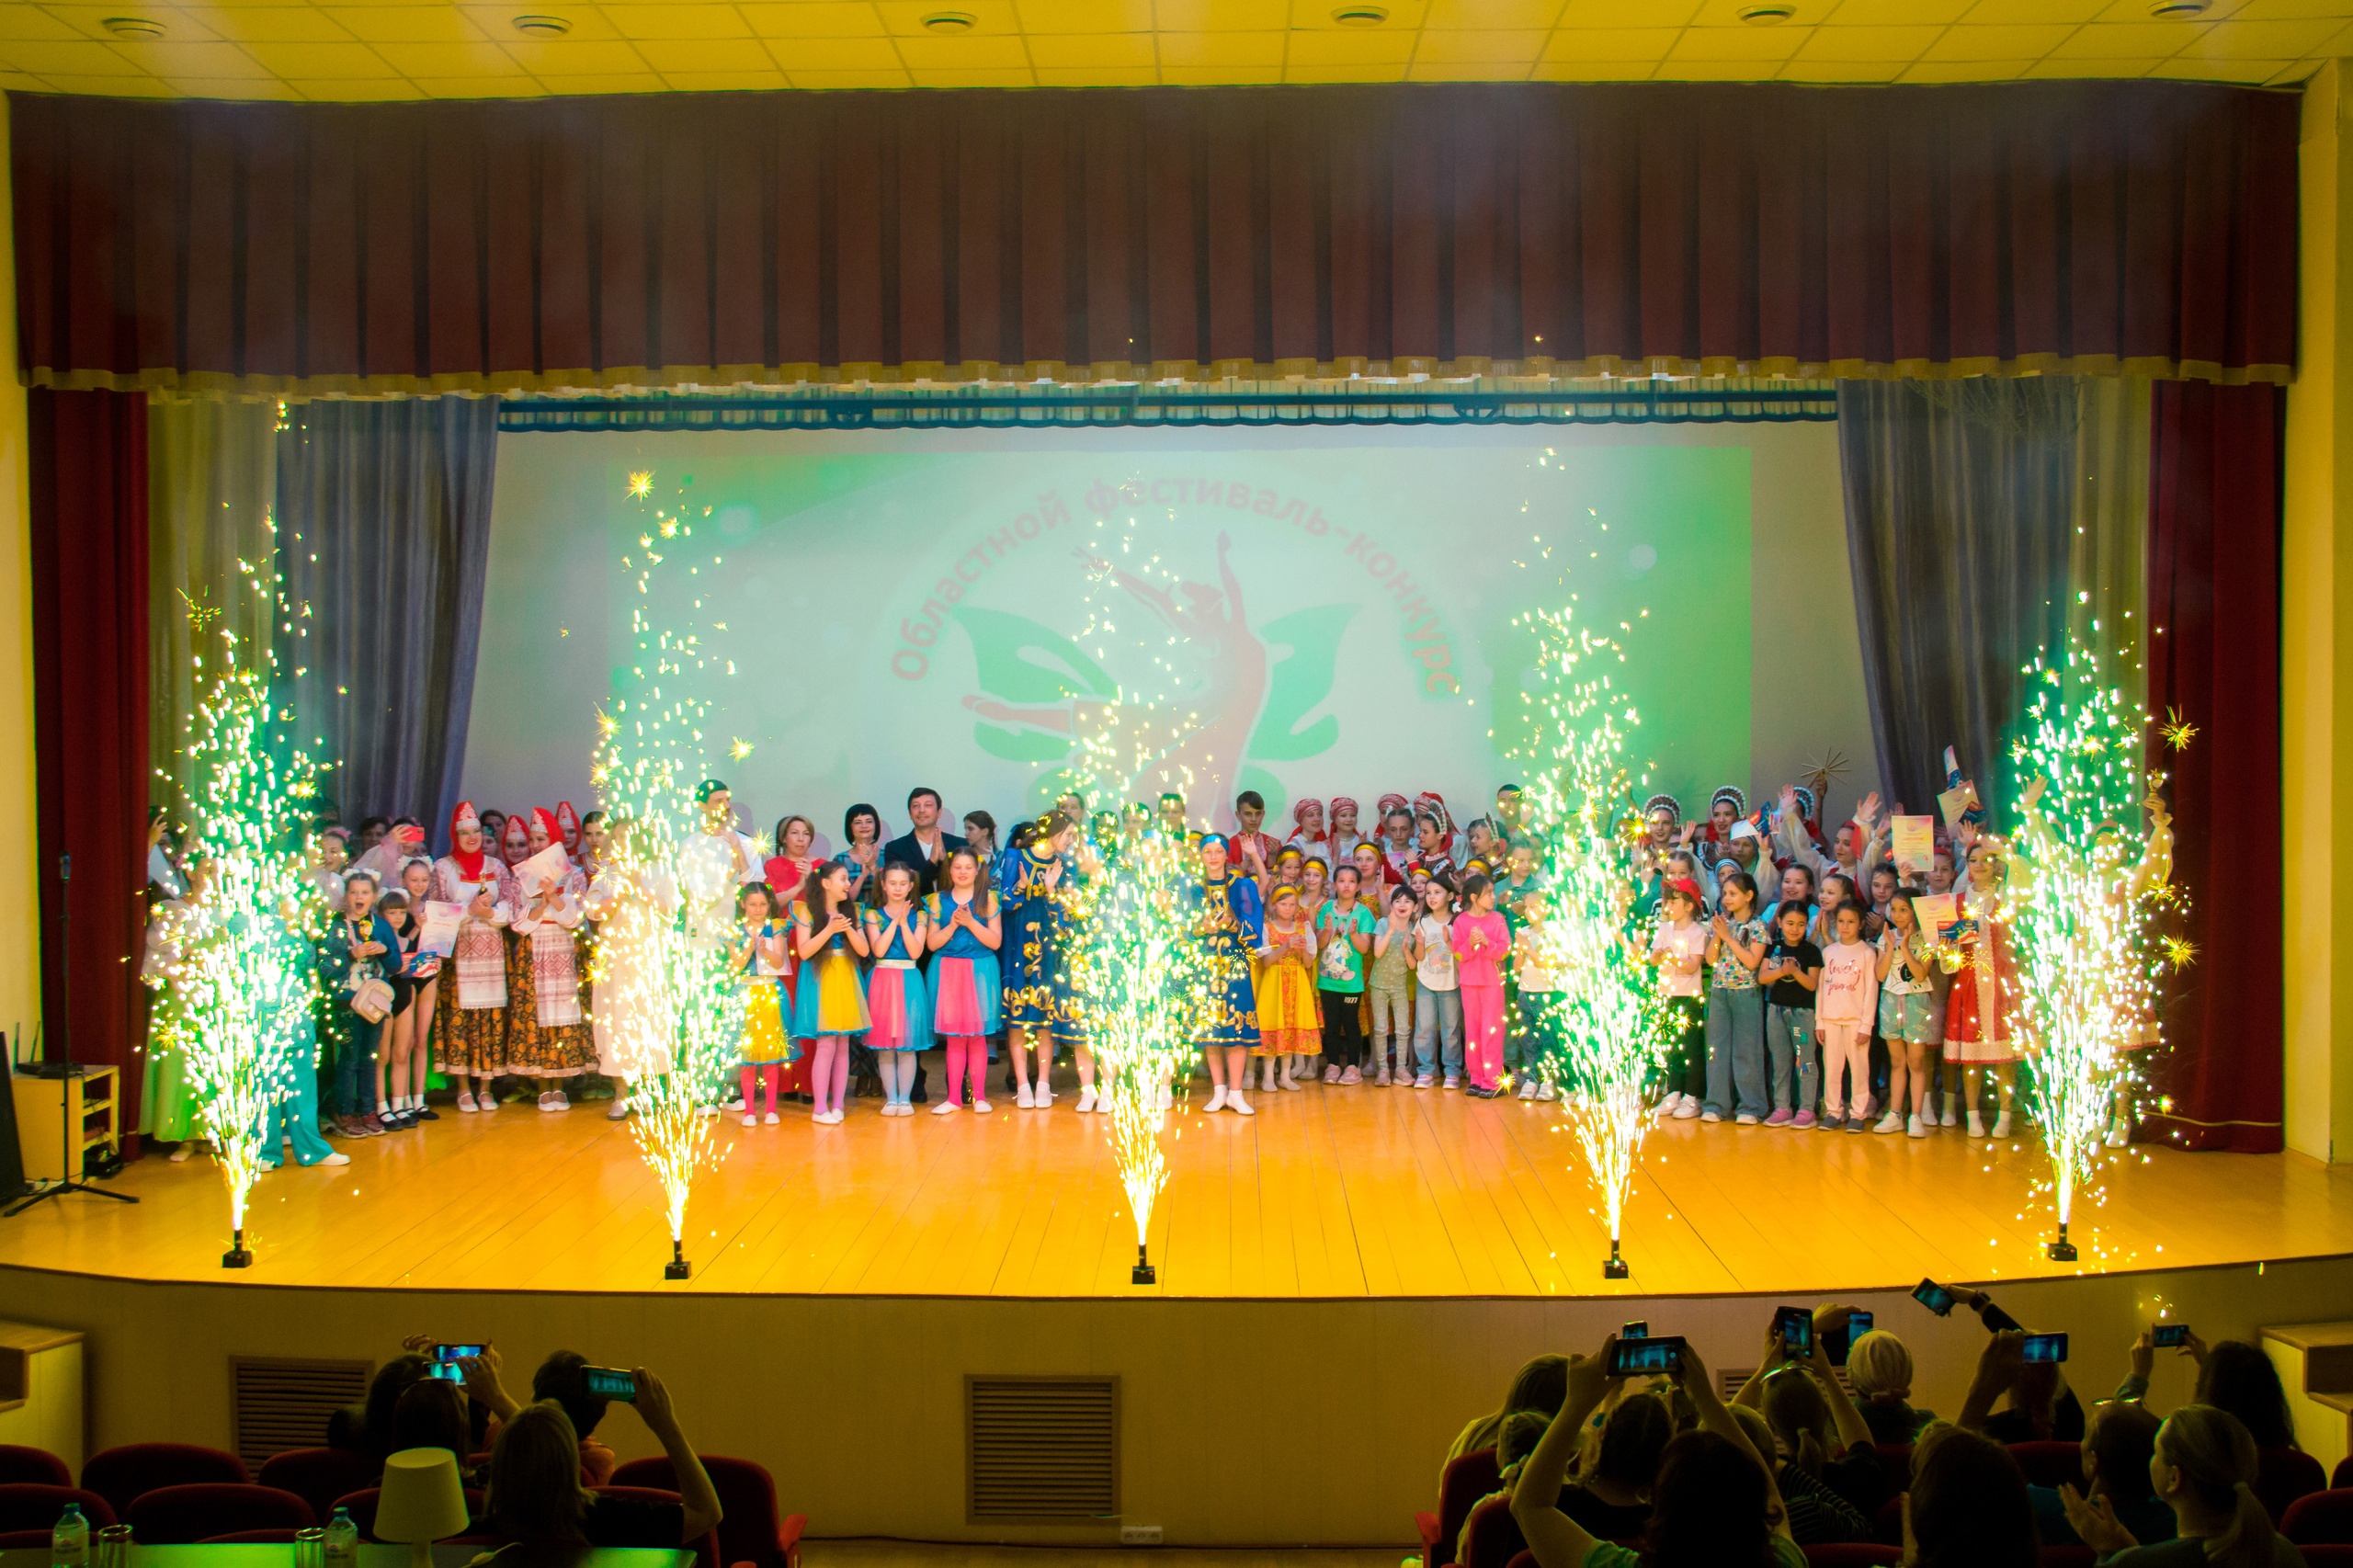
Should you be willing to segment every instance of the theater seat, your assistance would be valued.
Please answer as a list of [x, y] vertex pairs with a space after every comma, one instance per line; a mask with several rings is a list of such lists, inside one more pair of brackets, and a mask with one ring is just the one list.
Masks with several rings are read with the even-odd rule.
[[130, 1504], [143, 1493], [164, 1487], [188, 1484], [249, 1484], [252, 1479], [244, 1462], [234, 1454], [194, 1444], [160, 1442], [120, 1445], [92, 1456], [83, 1466], [81, 1486], [106, 1498], [118, 1517], [125, 1516]]
[[1500, 1474], [1492, 1448], [1468, 1452], [1449, 1462], [1442, 1475], [1439, 1506], [1436, 1513], [1416, 1513], [1416, 1525], [1421, 1536], [1425, 1568], [1446, 1568], [1454, 1562], [1455, 1545], [1475, 1503], [1500, 1487]]
[[94, 1530], [116, 1523], [118, 1517], [104, 1496], [84, 1489], [36, 1483], [0, 1484], [0, 1532], [40, 1530], [45, 1541], [68, 1502], [77, 1505]]
[[354, 1450], [330, 1448], [290, 1449], [266, 1460], [256, 1479], [257, 1484], [274, 1487], [302, 1496], [322, 1523], [330, 1517], [335, 1501], [348, 1494], [377, 1484], [383, 1468], [381, 1460]]
[[2006, 1450], [2020, 1468], [2029, 1484], [2053, 1488], [2065, 1484], [2081, 1488], [2084, 1483], [2080, 1444], [2075, 1442], [2032, 1441], [2006, 1445]]
[[123, 1517], [141, 1546], [190, 1545], [222, 1534], [261, 1528], [303, 1529], [318, 1523], [312, 1507], [297, 1494], [274, 1488], [235, 1483], [201, 1483], [152, 1488], [134, 1500]]
[[29, 1446], [0, 1444], [0, 1484], [28, 1483], [70, 1487], [74, 1483], [71, 1471], [61, 1459], [45, 1449]]
[[2304, 1495], [2288, 1505], [2279, 1522], [2280, 1533], [2294, 1544], [2353, 1544], [2353, 1489], [2330, 1489]]
[[1525, 1538], [1509, 1509], [1509, 1500], [1505, 1497], [1492, 1497], [1476, 1505], [1466, 1524], [1468, 1555], [1461, 1559], [1461, 1568], [1506, 1568], [1516, 1556], [1529, 1549]]
[[[718, 1455], [698, 1455], [722, 1504], [722, 1517], [716, 1532], [722, 1560], [732, 1568], [747, 1562], [756, 1568], [799, 1568], [799, 1542], [807, 1524], [807, 1516], [797, 1514], [779, 1518], [779, 1505], [772, 1476], [766, 1467], [754, 1460]], [[624, 1462], [613, 1471], [610, 1484], [676, 1491], [676, 1473], [666, 1455]]]

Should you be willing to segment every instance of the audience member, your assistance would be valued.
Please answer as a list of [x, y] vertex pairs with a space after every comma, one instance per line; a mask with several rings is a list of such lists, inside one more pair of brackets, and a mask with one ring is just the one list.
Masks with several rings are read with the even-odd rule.
[[1557, 1507], [1597, 1540], [1620, 1540], [1643, 1535], [1651, 1513], [1651, 1496], [1665, 1449], [1676, 1435], [1676, 1419], [1668, 1403], [1653, 1392], [1629, 1392], [1610, 1410], [1574, 1480], [1562, 1490]]
[[608, 1409], [608, 1399], [589, 1391], [581, 1371], [589, 1362], [577, 1352], [560, 1350], [550, 1355], [533, 1374], [532, 1390], [536, 1401], [551, 1401], [563, 1408], [579, 1440], [579, 1460], [585, 1484], [593, 1486], [608, 1484], [618, 1461], [614, 1451], [593, 1436]]
[[1827, 1308], [1816, 1313], [1812, 1354], [1806, 1362], [1789, 1358], [1777, 1325], [1768, 1332], [1768, 1348], [1759, 1370], [1741, 1390], [1736, 1403], [1755, 1407], [1767, 1426], [1767, 1441], [1786, 1459], [1775, 1474], [1788, 1510], [1790, 1534], [1801, 1545], [1869, 1540], [1870, 1517], [1886, 1499], [1887, 1487], [1870, 1429], [1836, 1378], [1823, 1346], [1825, 1328], [1842, 1330], [1848, 1308]]
[[[2222, 1409], [2235, 1417], [2256, 1441], [2258, 1461], [2254, 1491], [2276, 1522], [2296, 1498], [2325, 1488], [2328, 1479], [2319, 1463], [2298, 1447], [2288, 1401], [2276, 1367], [2258, 1346], [2239, 1341], [2219, 1341], [2210, 1347], [2194, 1334], [2180, 1350], [2199, 1365], [2192, 1402]], [[2118, 1391], [2118, 1399], [2144, 1399], [2154, 1354], [2145, 1333], [2131, 1352], [2131, 1371]]]
[[1447, 1463], [1471, 1452], [1495, 1448], [1506, 1418], [1518, 1411], [1534, 1411], [1548, 1418], [1558, 1411], [1565, 1395], [1568, 1361], [1560, 1355], [1540, 1355], [1527, 1362], [1515, 1373], [1500, 1408], [1470, 1421], [1459, 1433], [1446, 1454]]
[[1925, 1432], [1915, 1451], [1910, 1491], [1904, 1497], [1904, 1561], [1908, 1568], [2039, 1568], [2040, 1545], [2022, 1471], [2004, 1447], [1973, 1431], [1938, 1424]]
[[2104, 1495], [2082, 1496], [2071, 1486], [2063, 1489], [2068, 1520], [2080, 1539], [2099, 1552], [2109, 1568], [2302, 1568], [2302, 1555], [2275, 1530], [2271, 1517], [2253, 1489], [2258, 1471], [2257, 1445], [2246, 1426], [2230, 1413], [2211, 1404], [2192, 1403], [2177, 1410], [2159, 1426], [2149, 1468], [2152, 1485], [2173, 1515], [2177, 1540], [2143, 1545]]
[[[2017, 1328], [1996, 1328], [1980, 1356], [1978, 1369], [1955, 1425], [2004, 1444], [2050, 1440], [2080, 1442], [2085, 1435], [2081, 1403], [2066, 1385], [2057, 1362], [2026, 1363], [2023, 1349], [2027, 1335]], [[1995, 1412], [1993, 1407], [1997, 1399], [2005, 1400], [2005, 1407]]]
[[1922, 1428], [1935, 1418], [1933, 1413], [1908, 1404], [1915, 1365], [1909, 1348], [1893, 1334], [1877, 1329], [1854, 1340], [1848, 1352], [1847, 1371], [1859, 1403], [1858, 1407], [1875, 1442], [1895, 1445], [1914, 1443]]
[[[2085, 1495], [2105, 1499], [2113, 1514], [2141, 1543], [2165, 1541], [2175, 1537], [2173, 1511], [2154, 1494], [2150, 1468], [2160, 1422], [2141, 1403], [2126, 1400], [2112, 1400], [2097, 1403], [2089, 1414], [2081, 1455]], [[2062, 1488], [2029, 1485], [2029, 1493], [2043, 1545], [2071, 1545], [2082, 1543], [2069, 1521]]]
[[590, 1491], [583, 1483], [580, 1459], [582, 1439], [560, 1402], [547, 1398], [518, 1409], [496, 1384], [495, 1369], [485, 1359], [468, 1363], [470, 1379], [482, 1381], [494, 1409], [502, 1409], [503, 1423], [492, 1452], [486, 1504], [492, 1531], [530, 1544], [662, 1548], [690, 1544], [715, 1528], [723, 1514], [714, 1489], [694, 1449], [680, 1431], [668, 1393], [659, 1380], [643, 1369], [636, 1369], [633, 1407], [664, 1449], [676, 1473], [679, 1505], [642, 1503]]
[[411, 1385], [428, 1378], [432, 1362], [428, 1356], [412, 1351], [392, 1358], [375, 1372], [363, 1405], [340, 1407], [330, 1415], [326, 1435], [328, 1447], [363, 1453], [380, 1460], [401, 1446], [394, 1437], [398, 1403]]
[[460, 1383], [429, 1377], [417, 1380], [404, 1390], [396, 1403], [391, 1430], [391, 1452], [417, 1448], [446, 1449], [456, 1457], [464, 1486], [479, 1489], [484, 1483], [484, 1471], [467, 1463], [475, 1436], [469, 1422], [470, 1400]]

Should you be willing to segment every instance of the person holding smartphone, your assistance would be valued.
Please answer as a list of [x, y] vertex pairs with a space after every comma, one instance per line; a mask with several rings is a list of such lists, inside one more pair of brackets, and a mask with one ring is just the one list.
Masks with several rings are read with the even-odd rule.
[[684, 1437], [665, 1386], [643, 1367], [632, 1369], [634, 1410], [661, 1445], [673, 1468], [679, 1505], [642, 1503], [588, 1491], [583, 1481], [580, 1437], [563, 1403], [547, 1397], [519, 1407], [498, 1381], [495, 1346], [487, 1346], [483, 1356], [464, 1360], [469, 1392], [500, 1416], [500, 1426], [491, 1452], [486, 1506], [490, 1531], [531, 1545], [659, 1548], [690, 1545], [717, 1527], [724, 1514], [717, 1494], [691, 1443]]

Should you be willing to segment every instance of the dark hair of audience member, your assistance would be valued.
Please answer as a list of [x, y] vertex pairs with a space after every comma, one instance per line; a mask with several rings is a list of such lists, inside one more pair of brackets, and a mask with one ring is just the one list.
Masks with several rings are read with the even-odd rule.
[[2095, 1458], [2100, 1488], [2117, 1504], [2144, 1502], [2154, 1495], [2149, 1466], [2160, 1424], [2157, 1417], [2138, 1401], [2110, 1401], [2097, 1404], [2087, 1418], [2084, 1448]]
[[[609, 1408], [608, 1397], [588, 1391], [581, 1370], [588, 1364], [585, 1357], [576, 1352], [562, 1350], [551, 1353], [533, 1374], [531, 1393], [536, 1401], [551, 1402], [562, 1409], [578, 1438], [584, 1439], [593, 1434]], [[575, 1471], [579, 1460], [575, 1453]]]
[[1519, 1411], [1533, 1411], [1548, 1419], [1557, 1414], [1567, 1396], [1567, 1358], [1553, 1353], [1536, 1357], [1517, 1369], [1500, 1407], [1471, 1424], [1458, 1439], [1453, 1452], [1457, 1456], [1500, 1446], [1501, 1428], [1508, 1416]]
[[2060, 1388], [2060, 1367], [2055, 1363], [2029, 1363], [2020, 1367], [2007, 1394], [2007, 1407], [2027, 1416], [2034, 1440], [2050, 1440], [2052, 1436], [2056, 1403]]
[[2194, 1397], [2195, 1403], [2214, 1406], [2232, 1415], [2245, 1427], [2258, 1449], [2292, 1448], [2297, 1445], [2290, 1409], [2277, 1368], [2258, 1347], [2244, 1342], [2224, 1340], [2211, 1346], [2199, 1374]]
[[1808, 1474], [1818, 1476], [1823, 1465], [1839, 1446], [1836, 1421], [1827, 1400], [1813, 1378], [1801, 1369], [1786, 1368], [1767, 1378], [1760, 1401], [1761, 1413], [1792, 1463]]
[[1771, 1562], [1772, 1521], [1768, 1516], [1769, 1478], [1746, 1449], [1716, 1433], [1697, 1429], [1680, 1434], [1665, 1445], [1652, 1492], [1653, 1512], [1643, 1539], [1642, 1556], [1645, 1568], [1757, 1568]]
[[581, 1522], [595, 1497], [582, 1485], [578, 1434], [559, 1403], [543, 1399], [524, 1407], [504, 1424], [490, 1458], [486, 1507], [495, 1532], [527, 1541], [586, 1544]]
[[471, 1449], [466, 1395], [459, 1384], [427, 1377], [411, 1384], [398, 1398], [392, 1422], [390, 1449], [394, 1451], [415, 1448], [444, 1448], [458, 1457], [461, 1464]]
[[381, 1460], [398, 1447], [392, 1440], [397, 1405], [410, 1386], [427, 1378], [432, 1362], [422, 1354], [409, 1353], [392, 1358], [378, 1369], [371, 1381], [363, 1405], [339, 1408], [329, 1418], [328, 1443], [332, 1447], [362, 1452]]
[[1676, 1435], [1674, 1417], [1665, 1401], [1648, 1393], [1629, 1394], [1610, 1414], [1604, 1424], [1588, 1478], [1606, 1481], [1637, 1493], [1648, 1493], [1655, 1483], [1665, 1450]]
[[2231, 1520], [2222, 1532], [2205, 1540], [2205, 1562], [2219, 1568], [2268, 1568], [2274, 1560], [2276, 1530], [2271, 1517], [2251, 1488], [2260, 1468], [2256, 1446], [2249, 1430], [2230, 1413], [2213, 1405], [2195, 1403], [2177, 1409], [2160, 1426], [2154, 1446], [2158, 1459], [2179, 1472], [2207, 1512]]
[[1515, 1411], [1505, 1417], [1496, 1437], [1495, 1457], [1498, 1469], [1506, 1473], [1534, 1452], [1552, 1422], [1552, 1416], [1534, 1411]]
[[1916, 1550], [1908, 1561], [1914, 1568], [2040, 1568], [2040, 1538], [2025, 1479], [2013, 1457], [2000, 1445], [1973, 1432], [1945, 1426], [1926, 1436], [1915, 1451], [1908, 1504], [1911, 1530]]

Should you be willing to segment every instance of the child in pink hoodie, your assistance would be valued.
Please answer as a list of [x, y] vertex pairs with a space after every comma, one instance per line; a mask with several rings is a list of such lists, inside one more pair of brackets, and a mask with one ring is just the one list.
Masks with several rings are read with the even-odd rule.
[[1473, 1097], [1493, 1098], [1498, 1094], [1503, 1066], [1505, 989], [1502, 964], [1507, 960], [1511, 945], [1507, 923], [1496, 909], [1494, 884], [1488, 877], [1473, 873], [1461, 884], [1465, 907], [1453, 923], [1450, 941], [1456, 957], [1466, 1040], [1466, 1063], [1472, 1082], [1467, 1093]]

